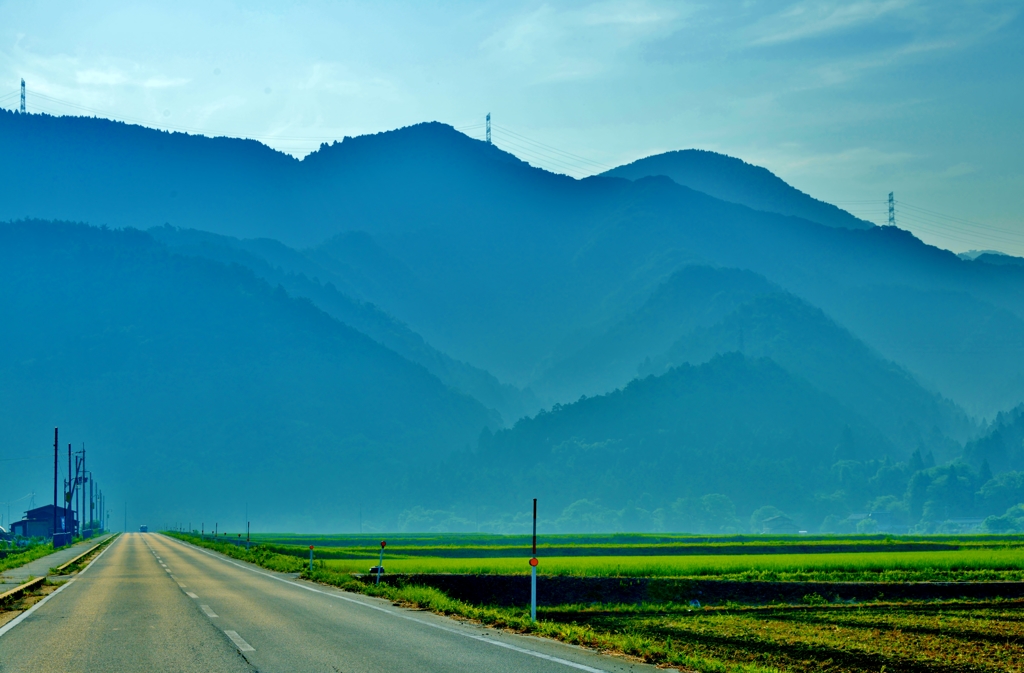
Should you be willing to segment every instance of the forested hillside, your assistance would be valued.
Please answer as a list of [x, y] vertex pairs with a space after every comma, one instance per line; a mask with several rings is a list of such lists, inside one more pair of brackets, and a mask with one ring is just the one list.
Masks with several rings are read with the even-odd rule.
[[871, 461], [892, 460], [894, 449], [870, 423], [767, 359], [749, 359], [735, 352], [698, 366], [683, 365], [660, 376], [634, 381], [620, 391], [579, 401], [519, 422], [514, 428], [483, 436], [475, 453], [456, 456], [444, 467], [462, 487], [455, 499], [459, 504], [488, 499], [513, 500], [540, 493], [548, 508], [559, 511], [582, 499], [604, 509], [641, 508], [651, 517], [656, 510], [670, 511], [674, 504], [717, 494], [727, 497], [735, 511], [746, 515], [763, 506], [776, 506], [820, 525], [815, 498], [830, 487], [832, 466], [843, 460]]

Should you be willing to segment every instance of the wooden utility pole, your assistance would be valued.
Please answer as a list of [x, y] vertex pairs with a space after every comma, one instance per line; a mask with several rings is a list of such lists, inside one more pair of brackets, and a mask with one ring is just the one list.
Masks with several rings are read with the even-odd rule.
[[[58, 462], [59, 456], [58, 433], [58, 428], [55, 426], [54, 439], [54, 473], [53, 500], [54, 504], [53, 519], [53, 525], [52, 534], [56, 536], [57, 528], [57, 512], [58, 502], [57, 498], [58, 490]], [[53, 539], [51, 536], [51, 542]]]

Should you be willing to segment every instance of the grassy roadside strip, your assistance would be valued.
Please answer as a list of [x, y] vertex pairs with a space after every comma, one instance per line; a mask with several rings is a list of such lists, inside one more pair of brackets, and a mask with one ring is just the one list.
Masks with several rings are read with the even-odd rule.
[[67, 576], [78, 572], [91, 563], [101, 551], [107, 547], [119, 537], [120, 533], [113, 533], [109, 538], [90, 550], [82, 556], [60, 566], [51, 568], [49, 574]]
[[14, 569], [26, 564], [54, 553], [54, 549], [51, 542], [46, 544], [35, 546], [25, 552], [17, 554], [13, 554], [4, 559], [0, 559], [0, 573], [9, 570]]
[[443, 615], [470, 620], [492, 627], [506, 629], [519, 633], [547, 637], [609, 653], [627, 655], [651, 664], [673, 666], [704, 673], [778, 673], [778, 669], [742, 663], [738, 664], [688, 655], [675, 649], [672, 644], [647, 637], [637, 632], [626, 631], [621, 633], [601, 632], [587, 626], [540, 620], [535, 623], [530, 622], [528, 610], [515, 608], [478, 607], [451, 598], [437, 589], [419, 586], [394, 587], [386, 585], [365, 584], [347, 573], [335, 571], [317, 562], [310, 573], [308, 562], [292, 556], [281, 555], [257, 546], [247, 550], [233, 544], [203, 540], [196, 536], [172, 532], [163, 532], [167, 536], [222, 553], [227, 556], [281, 572], [298, 572], [302, 578], [356, 593], [388, 599], [399, 605], [427, 610]]
[[[63, 579], [54, 582], [50, 576], [35, 578], [29, 578], [28, 582], [18, 587], [19, 591], [0, 601], [0, 627], [5, 624], [22, 612], [55, 591], [69, 580]], [[50, 567], [48, 574], [65, 576], [77, 573], [94, 560], [98, 554], [117, 538], [119, 534], [115, 534], [81, 556], [59, 567]]]

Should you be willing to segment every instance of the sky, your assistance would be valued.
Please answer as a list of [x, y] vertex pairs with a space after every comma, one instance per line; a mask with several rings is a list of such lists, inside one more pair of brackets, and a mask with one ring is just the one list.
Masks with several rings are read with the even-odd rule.
[[0, 107], [16, 108], [21, 77], [27, 81], [27, 111], [103, 116], [165, 129], [252, 138], [301, 157], [323, 142], [437, 119], [482, 139], [484, 116], [491, 112], [493, 142], [535, 165], [581, 178], [659, 152], [692, 147], [722, 152], [768, 168], [793, 186], [884, 225], [888, 192], [895, 194], [897, 224], [933, 244], [953, 250], [992, 249], [1024, 256], [1024, 4], [1017, 0], [873, 0], [797, 2], [628, 0], [620, 2], [243, 2], [20, 2], [0, 0]]

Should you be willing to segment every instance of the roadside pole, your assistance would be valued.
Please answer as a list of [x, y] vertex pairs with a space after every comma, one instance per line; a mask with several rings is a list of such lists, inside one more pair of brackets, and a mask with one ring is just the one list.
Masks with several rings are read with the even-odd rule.
[[383, 559], [384, 549], [386, 545], [386, 541], [382, 540], [380, 545], [381, 547], [380, 555], [377, 570], [376, 584], [379, 584], [381, 576]]
[[[53, 526], [52, 530], [51, 543], [54, 543], [54, 537], [57, 532], [57, 517], [58, 499], [57, 499], [59, 447], [58, 442], [58, 428], [55, 427], [54, 434], [54, 471], [53, 494]], [[52, 545], [56, 550], [56, 543]]]
[[529, 563], [531, 567], [531, 602], [530, 613], [532, 622], [536, 622], [536, 588], [538, 559], [536, 557], [537, 553], [536, 546], [537, 501], [536, 497], [533, 501], [533, 525], [532, 548], [532, 556]]
[[311, 574], [313, 571], [313, 555], [314, 545], [310, 545], [309, 550], [310, 548], [310, 557], [309, 570]]

